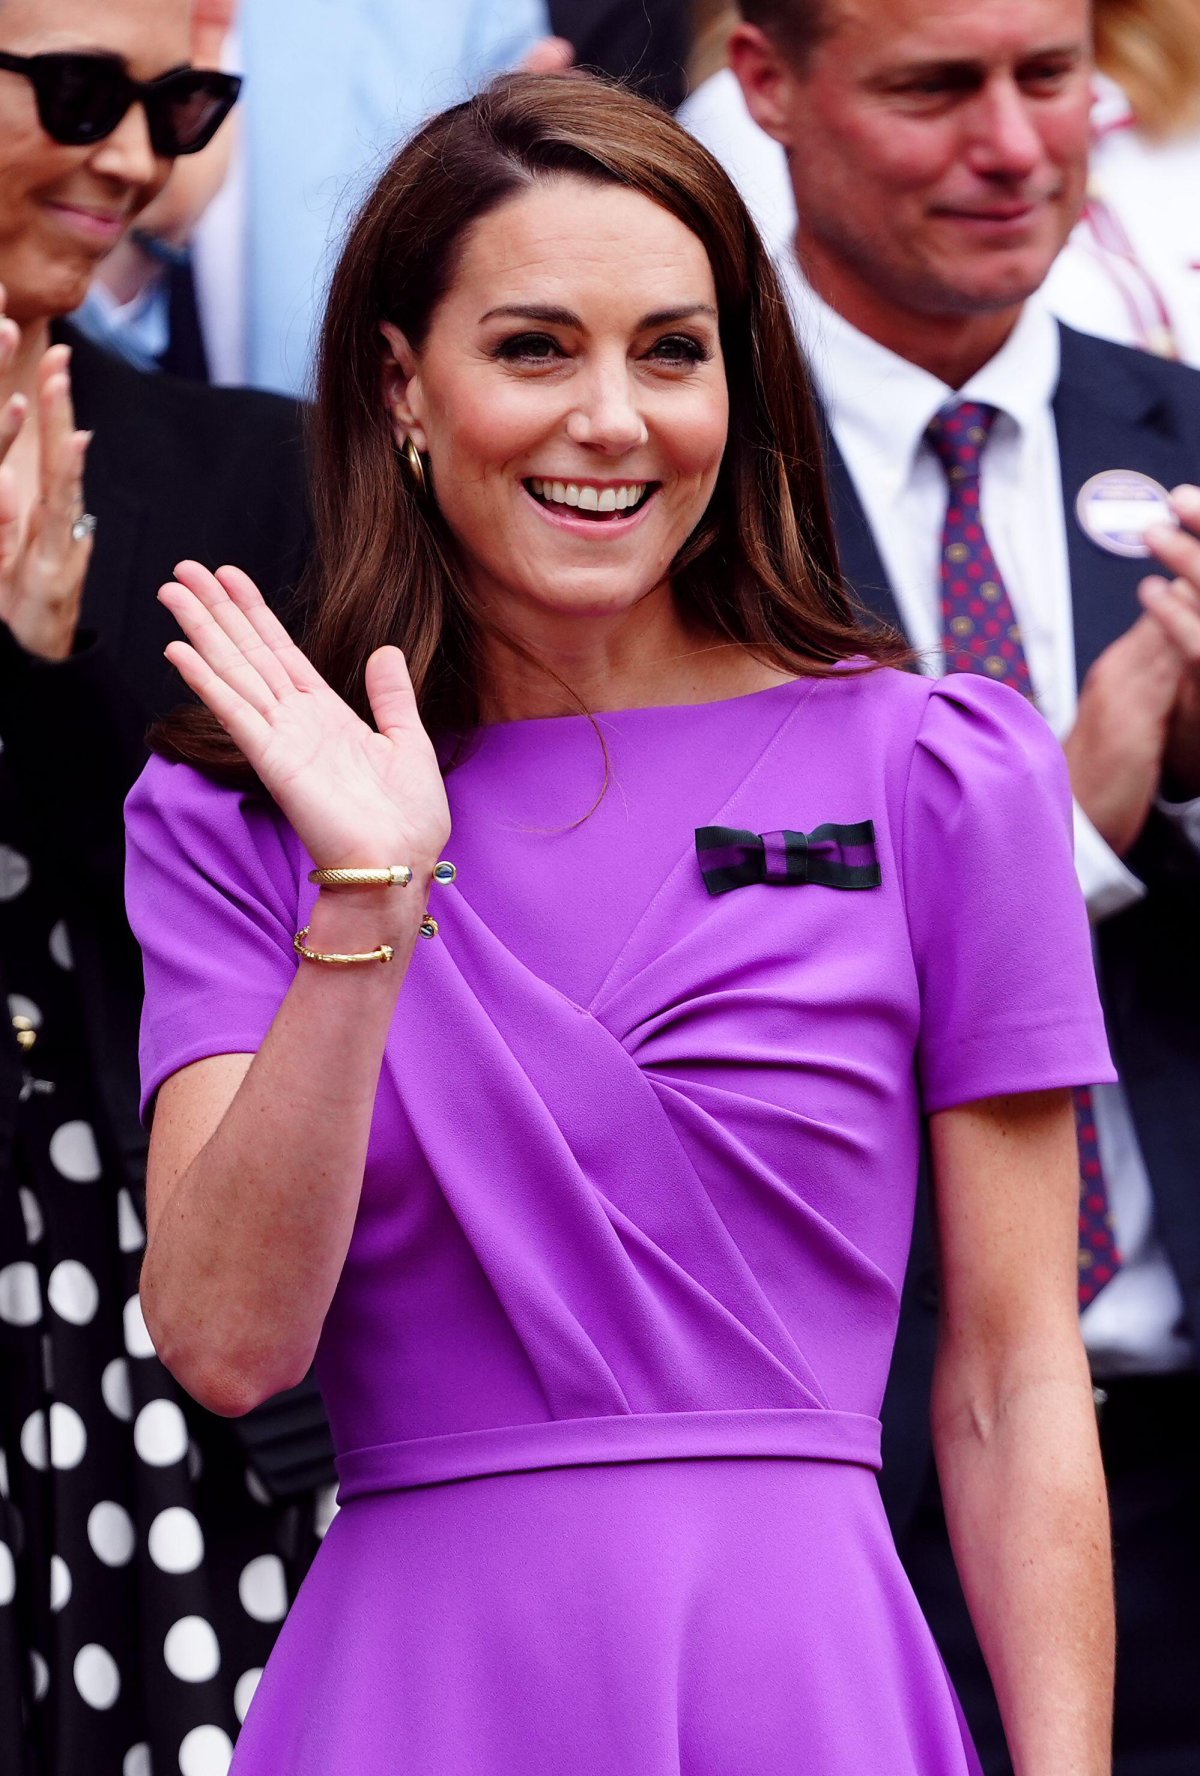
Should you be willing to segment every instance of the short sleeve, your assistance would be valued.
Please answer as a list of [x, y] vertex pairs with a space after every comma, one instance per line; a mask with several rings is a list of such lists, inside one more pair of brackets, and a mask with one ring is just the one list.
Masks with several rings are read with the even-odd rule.
[[219, 1054], [257, 1052], [285, 996], [297, 966], [292, 941], [298, 921], [298, 842], [271, 803], [218, 787], [188, 767], [152, 758], [126, 800], [126, 890], [129, 921], [142, 949], [145, 986], [140, 1042], [142, 1115], [147, 1116], [157, 1090], [169, 1075], [197, 1060]]
[[907, 788], [902, 843], [905, 896], [921, 1001], [917, 1072], [926, 1113], [985, 1097], [1110, 1081], [1116, 1078], [1105, 1037], [1086, 909], [1072, 863], [1072, 798], [1064, 755], [1043, 718], [1015, 691], [974, 675], [954, 673], [932, 687], [915, 743]]

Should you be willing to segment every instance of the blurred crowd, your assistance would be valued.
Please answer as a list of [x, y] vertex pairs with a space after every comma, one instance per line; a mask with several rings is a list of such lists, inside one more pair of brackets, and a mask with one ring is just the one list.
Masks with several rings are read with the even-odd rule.
[[[144, 760], [146, 730], [179, 699], [162, 651], [173, 631], [154, 594], [181, 557], [240, 564], [295, 623], [308, 539], [303, 415], [324, 291], [346, 223], [392, 147], [425, 118], [505, 69], [594, 70], [674, 110], [739, 187], [780, 268], [823, 407], [843, 571], [864, 606], [905, 630], [924, 671], [984, 670], [1030, 691], [1065, 746], [1075, 794], [1077, 858], [1121, 1080], [1079, 1103], [1083, 1194], [1103, 1209], [1082, 1257], [1080, 1300], [1113, 1503], [1121, 1631], [1115, 1761], [1119, 1776], [1186, 1776], [1200, 1770], [1200, 1042], [1195, 991], [1200, 984], [1200, 621], [1182, 556], [1156, 594], [1137, 591], [1152, 563], [1139, 512], [1173, 523], [1163, 490], [1199, 480], [1200, 315], [1200, 0], [1095, 0], [1085, 106], [1063, 97], [1078, 70], [1062, 55], [1086, 0], [1030, 0], [980, 59], [960, 0], [746, 0], [743, 10], [677, 0], [141, 0], [4, 0], [0, 22], [0, 965], [10, 1022], [0, 1053], [0, 1776], [222, 1776], [272, 1641], [337, 1505], [328, 1431], [311, 1381], [235, 1422], [205, 1415], [157, 1362], [138, 1307], [146, 1148], [136, 1081], [141, 966], [123, 914], [121, 804]], [[956, 1583], [925, 1426], [938, 1298], [928, 1215], [919, 1221], [888, 1412], [885, 1493], [900, 1551], [959, 1688], [989, 1776], [1014, 1769]], [[866, 47], [903, 87], [911, 130], [873, 130]], [[937, 244], [931, 198], [962, 190], [977, 227], [959, 261]], [[983, 289], [989, 239], [1030, 235], [1025, 287]]]

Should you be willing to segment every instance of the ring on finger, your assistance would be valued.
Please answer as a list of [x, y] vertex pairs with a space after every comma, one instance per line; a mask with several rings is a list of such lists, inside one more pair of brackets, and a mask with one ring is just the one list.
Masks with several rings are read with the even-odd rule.
[[97, 527], [97, 520], [94, 514], [84, 511], [73, 523], [71, 529], [71, 540], [77, 543], [85, 541], [93, 536]]

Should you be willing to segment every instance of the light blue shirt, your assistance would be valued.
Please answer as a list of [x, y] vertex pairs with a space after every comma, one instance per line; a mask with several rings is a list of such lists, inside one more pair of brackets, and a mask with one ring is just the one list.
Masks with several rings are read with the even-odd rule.
[[279, 0], [244, 0], [240, 14], [246, 167], [247, 358], [250, 383], [287, 392], [306, 392], [322, 300], [347, 224], [390, 152], [427, 116], [467, 96], [495, 72], [513, 66], [550, 27], [544, 0]]

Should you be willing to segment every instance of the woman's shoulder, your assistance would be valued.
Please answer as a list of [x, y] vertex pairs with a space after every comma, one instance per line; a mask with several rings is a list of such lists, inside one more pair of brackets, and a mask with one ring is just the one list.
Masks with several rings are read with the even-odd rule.
[[127, 797], [125, 811], [131, 869], [140, 861], [161, 868], [170, 854], [185, 860], [188, 866], [213, 879], [271, 882], [276, 888], [295, 883], [302, 860], [302, 846], [276, 805], [264, 794], [223, 785], [191, 766], [152, 755]]
[[1006, 685], [977, 673], [953, 673], [938, 677], [890, 667], [859, 669], [855, 661], [825, 682], [831, 687], [828, 699], [851, 735], [906, 754], [918, 749], [943, 756], [948, 762], [957, 755], [990, 754], [1042, 757], [1061, 750], [1044, 718], [1028, 699]]

